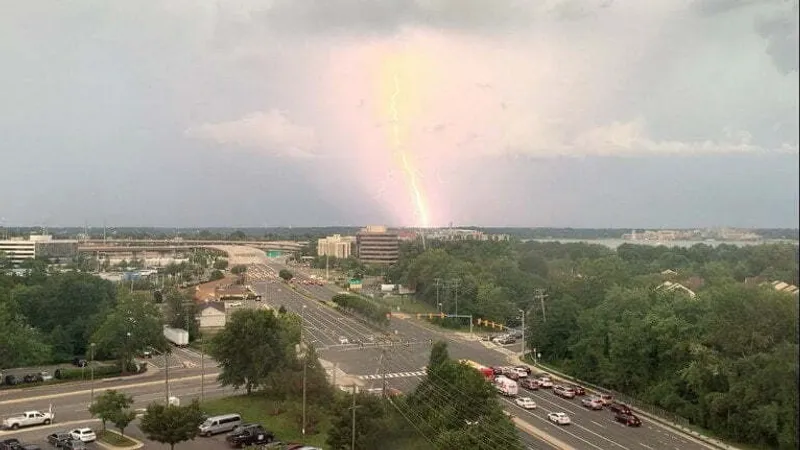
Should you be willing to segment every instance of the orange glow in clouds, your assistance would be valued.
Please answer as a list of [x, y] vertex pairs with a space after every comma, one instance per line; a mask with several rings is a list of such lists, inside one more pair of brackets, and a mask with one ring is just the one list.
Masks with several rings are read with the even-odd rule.
[[[425, 193], [420, 181], [420, 172], [412, 154], [407, 149], [408, 140], [404, 135], [408, 133], [409, 126], [402, 119], [401, 108], [408, 114], [411, 108], [409, 107], [411, 103], [401, 87], [401, 74], [410, 68], [404, 62], [408, 60], [401, 55], [396, 55], [385, 60], [382, 72], [383, 90], [381, 98], [386, 98], [388, 93], [388, 102], [391, 146], [394, 163], [398, 165], [405, 179], [414, 209], [417, 225], [423, 227], [430, 226]], [[400, 103], [405, 99], [406, 103]]]

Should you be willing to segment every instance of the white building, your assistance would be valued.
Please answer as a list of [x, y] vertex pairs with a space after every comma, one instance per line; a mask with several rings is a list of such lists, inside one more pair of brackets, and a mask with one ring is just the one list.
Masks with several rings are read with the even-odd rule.
[[324, 238], [318, 240], [317, 254], [320, 256], [331, 256], [342, 259], [351, 257], [353, 244], [356, 242], [356, 238], [352, 236], [342, 236], [337, 234]]
[[220, 302], [208, 302], [199, 306], [199, 311], [196, 318], [198, 319], [200, 328], [223, 328], [226, 324], [227, 316], [224, 303]]
[[0, 253], [4, 253], [9, 260], [16, 266], [26, 260], [34, 259], [38, 257], [55, 259], [64, 258], [70, 258], [77, 253], [77, 241], [69, 240], [55, 240], [49, 235], [30, 235], [29, 239], [17, 238], [13, 238], [5, 240], [0, 240]]

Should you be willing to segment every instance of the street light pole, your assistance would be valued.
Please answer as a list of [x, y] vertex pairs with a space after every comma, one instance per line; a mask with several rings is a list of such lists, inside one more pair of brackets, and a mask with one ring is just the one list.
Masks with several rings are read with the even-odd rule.
[[90, 375], [91, 379], [90, 384], [90, 404], [93, 404], [94, 392], [94, 375], [93, 364], [95, 347], [96, 343], [91, 343], [90, 346]]
[[306, 431], [306, 414], [307, 372], [307, 351], [304, 347], [303, 349], [304, 343], [303, 337], [304, 315], [307, 306], [303, 304], [303, 308], [301, 312], [301, 339], [300, 344], [303, 351], [303, 364], [302, 409], [302, 427], [301, 432], [305, 437]]
[[521, 309], [517, 310], [521, 313], [521, 317], [522, 325], [521, 323], [522, 331], [522, 336], [521, 340], [522, 342], [521, 357], [524, 358], [525, 352], [525, 311]]

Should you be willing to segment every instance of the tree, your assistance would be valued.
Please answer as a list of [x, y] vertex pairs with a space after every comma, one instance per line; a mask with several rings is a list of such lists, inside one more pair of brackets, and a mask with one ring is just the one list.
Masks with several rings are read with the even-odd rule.
[[222, 368], [218, 378], [223, 385], [238, 388], [243, 386], [249, 395], [254, 388], [266, 382], [270, 374], [288, 366], [294, 360], [293, 346], [299, 343], [299, 335], [295, 332], [289, 333], [289, 324], [269, 310], [249, 310], [237, 310], [228, 320], [223, 330], [212, 338], [209, 352]]
[[221, 259], [221, 258], [216, 260], [213, 264], [213, 268], [217, 270], [224, 270], [228, 267], [228, 263], [229, 264], [227, 259]]
[[437, 341], [432, 346], [430, 355], [429, 360], [428, 368], [436, 368], [449, 361], [449, 353], [447, 349], [447, 343], [444, 341]]
[[223, 273], [219, 270], [214, 269], [210, 274], [209, 279], [210, 281], [214, 281], [222, 279], [225, 277]]
[[247, 266], [243, 265], [236, 265], [231, 268], [231, 273], [238, 275], [244, 274], [247, 270]]
[[123, 291], [120, 295], [120, 300], [114, 309], [108, 314], [103, 322], [93, 335], [93, 342], [97, 343], [98, 353], [118, 358], [123, 372], [127, 371], [129, 364], [135, 353], [148, 347], [159, 349], [166, 349], [167, 345], [163, 333], [163, 326], [160, 312], [157, 306], [148, 300], [145, 295], [135, 294], [128, 294]]
[[190, 405], [184, 406], [165, 405], [156, 403], [150, 404], [141, 420], [140, 427], [150, 440], [170, 445], [173, 450], [176, 444], [190, 440], [194, 440], [198, 433], [198, 427], [205, 419], [198, 400], [193, 400]]
[[[355, 401], [356, 405], [355, 416], [356, 439], [354, 448], [358, 450], [369, 450], [383, 448], [382, 444], [387, 432], [384, 421], [385, 411], [379, 397], [364, 393], [357, 393]], [[353, 399], [352, 394], [341, 397], [334, 405], [331, 420], [332, 425], [328, 433], [327, 445], [333, 450], [346, 450], [351, 449], [352, 435], [352, 403]]]
[[279, 277], [288, 282], [290, 280], [293, 278], [293, 273], [286, 269], [281, 269], [279, 272]]
[[112, 422], [119, 428], [121, 433], [123, 432], [125, 427], [135, 418], [135, 413], [128, 410], [133, 404], [133, 397], [114, 390], [107, 390], [101, 395], [97, 397], [92, 405], [90, 405], [89, 410], [93, 417], [100, 419], [104, 430], [106, 430], [106, 422]]

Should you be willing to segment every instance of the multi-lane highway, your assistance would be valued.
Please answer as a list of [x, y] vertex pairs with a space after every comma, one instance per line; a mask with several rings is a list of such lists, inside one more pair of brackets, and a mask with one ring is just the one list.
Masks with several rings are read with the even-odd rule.
[[[424, 368], [429, 356], [430, 341], [447, 340], [451, 357], [471, 359], [488, 366], [509, 365], [513, 352], [496, 345], [441, 331], [409, 317], [397, 316], [392, 318], [388, 329], [380, 331], [342, 314], [318, 300], [328, 300], [340, 290], [334, 286], [320, 286], [302, 283], [310, 277], [292, 267], [296, 279], [294, 288], [273, 276], [284, 266], [270, 261], [269, 267], [260, 269], [266, 276], [264, 280], [253, 279], [253, 285], [270, 305], [276, 308], [282, 305], [288, 310], [302, 315], [307, 339], [317, 347], [322, 359], [336, 363], [339, 369], [353, 377], [361, 380], [366, 388], [382, 387], [384, 371], [389, 386], [404, 391], [412, 389], [425, 374]], [[707, 444], [695, 440], [660, 424], [644, 419], [641, 428], [630, 428], [616, 422], [609, 410], [593, 411], [583, 408], [578, 399], [569, 400], [558, 397], [548, 389], [520, 393], [531, 398], [539, 405], [536, 410], [525, 410], [515, 405], [512, 400], [503, 399], [509, 412], [554, 438], [562, 445], [578, 449], [616, 450], [651, 449], [687, 450], [709, 448]], [[549, 412], [565, 412], [572, 418], [572, 424], [568, 426], [557, 426], [548, 422], [546, 417]], [[340, 338], [346, 338], [350, 343], [341, 345]], [[390, 347], [382, 342], [395, 342]]]

